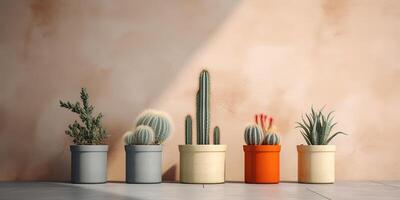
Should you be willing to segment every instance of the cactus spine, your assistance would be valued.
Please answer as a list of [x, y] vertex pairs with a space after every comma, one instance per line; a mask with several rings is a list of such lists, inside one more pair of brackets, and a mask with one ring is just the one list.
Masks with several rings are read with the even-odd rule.
[[190, 115], [187, 115], [185, 119], [185, 144], [192, 144], [192, 119]]
[[125, 143], [128, 145], [149, 145], [154, 143], [154, 132], [152, 128], [148, 126], [143, 125], [139, 125], [134, 132], [128, 131], [124, 137]]
[[219, 145], [220, 143], [220, 130], [218, 126], [217, 125], [214, 129], [213, 139], [214, 145]]
[[249, 125], [245, 128], [244, 139], [247, 145], [258, 145], [262, 144], [264, 137], [262, 129], [257, 125], [256, 124], [252, 124], [250, 125]]
[[127, 132], [126, 132], [123, 138], [124, 138], [124, 141], [126, 145], [134, 145], [135, 143], [135, 136], [134, 132], [130, 131], [129, 131]]
[[134, 139], [136, 145], [148, 145], [153, 144], [153, 143], [155, 139], [155, 134], [152, 128], [148, 126], [142, 125], [141, 125], [137, 127], [134, 133], [135, 137], [135, 141]]
[[166, 140], [170, 134], [171, 130], [171, 123], [170, 118], [167, 113], [161, 112], [162, 111], [151, 110], [147, 110], [140, 114], [137, 120], [136, 126], [145, 125], [149, 126], [153, 129], [154, 133], [154, 143], [156, 144], [160, 144]]
[[[210, 130], [210, 78], [209, 74], [207, 70], [203, 70], [200, 74], [199, 81], [199, 88], [196, 94], [196, 131], [197, 129], [196, 138], [196, 143], [199, 145], [206, 145], [210, 144], [210, 138], [209, 134]], [[188, 115], [185, 120], [185, 130], [186, 128], [185, 137], [185, 144], [192, 144], [192, 125], [191, 127], [192, 121], [190, 115]], [[214, 127], [214, 134], [213, 138], [214, 140], [214, 144], [219, 144], [220, 140], [220, 132], [219, 127]]]
[[197, 138], [196, 136], [197, 140], [197, 144], [200, 144], [201, 139], [200, 130], [200, 123], [199, 121], [200, 117], [200, 113], [199, 98], [199, 91], [198, 89], [196, 96], [196, 120]]
[[197, 103], [196, 101], [197, 107], [197, 119], [198, 133], [197, 144], [209, 144], [209, 136], [210, 116], [209, 118], [210, 112], [210, 83], [209, 74], [207, 70], [203, 70], [200, 75], [199, 82], [199, 88], [197, 98], [196, 97]]
[[278, 145], [280, 142], [279, 136], [275, 133], [268, 133], [265, 137], [264, 142], [263, 140], [263, 144], [270, 145]]

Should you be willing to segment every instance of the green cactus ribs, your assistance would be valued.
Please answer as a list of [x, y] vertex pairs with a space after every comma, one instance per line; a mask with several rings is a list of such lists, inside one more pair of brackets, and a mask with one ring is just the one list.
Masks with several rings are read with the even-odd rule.
[[192, 144], [192, 117], [189, 115], [187, 115], [185, 119], [185, 144]]
[[261, 128], [261, 127], [256, 124], [253, 124], [249, 125], [245, 128], [244, 139], [247, 145], [258, 145], [262, 144], [264, 138], [262, 129]]
[[124, 135], [125, 144], [130, 145], [159, 145], [163, 143], [168, 137], [170, 135], [172, 123], [168, 114], [164, 112], [150, 109], [146, 110], [139, 115], [137, 119], [136, 126], [134, 132], [130, 131]]
[[137, 129], [133, 132], [129, 132], [125, 135], [124, 140], [125, 140], [125, 144], [130, 145], [150, 145], [154, 143], [154, 134], [155, 136], [153, 129], [150, 127], [145, 125], [141, 125], [135, 128]]
[[217, 125], [214, 129], [213, 139], [214, 145], [219, 145], [220, 143], [220, 130], [218, 126]]
[[156, 144], [160, 144], [164, 142], [168, 137], [170, 135], [171, 127], [170, 117], [165, 113], [163, 112], [149, 109], [140, 114], [137, 120], [136, 126], [145, 125], [150, 126], [153, 130], [155, 135], [154, 139], [154, 143]]
[[270, 133], [266, 134], [264, 139], [263, 144], [270, 145], [278, 145], [280, 143], [280, 139], [278, 134], [274, 133]]
[[204, 70], [203, 70], [200, 75], [199, 82], [199, 99], [198, 97], [199, 105], [198, 104], [199, 115], [198, 113], [199, 119], [198, 119], [200, 130], [200, 139], [199, 144], [209, 144], [209, 132], [210, 116], [209, 118], [210, 112], [209, 104], [210, 102], [210, 84], [209, 75], [208, 71]]
[[[202, 70], [200, 74], [199, 81], [199, 88], [196, 94], [196, 128], [197, 132], [196, 136], [196, 144], [201, 145], [206, 145], [210, 144], [210, 138], [209, 134], [210, 130], [210, 76], [208, 70]], [[192, 144], [192, 121], [190, 115], [188, 115], [185, 120], [185, 144]], [[214, 128], [214, 144], [219, 144], [220, 140], [220, 136], [219, 127]]]
[[[245, 128], [244, 139], [247, 145], [278, 145], [280, 141], [280, 140], [279, 136], [277, 132], [277, 128], [273, 125], [273, 118], [271, 117], [268, 118], [266, 114], [260, 113], [262, 114], [256, 114], [254, 120], [255, 118], [255, 123], [249, 125]], [[267, 118], [269, 122], [267, 125]]]

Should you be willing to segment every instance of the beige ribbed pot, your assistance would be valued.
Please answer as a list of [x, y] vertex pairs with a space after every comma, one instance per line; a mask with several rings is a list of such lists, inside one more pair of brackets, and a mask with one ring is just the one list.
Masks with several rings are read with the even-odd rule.
[[180, 181], [183, 183], [199, 183], [203, 184], [220, 183], [224, 183], [225, 179], [225, 154], [227, 146], [225, 145], [179, 145], [180, 157]]
[[335, 183], [335, 153], [336, 149], [335, 145], [297, 145], [298, 157], [298, 182], [303, 183]]

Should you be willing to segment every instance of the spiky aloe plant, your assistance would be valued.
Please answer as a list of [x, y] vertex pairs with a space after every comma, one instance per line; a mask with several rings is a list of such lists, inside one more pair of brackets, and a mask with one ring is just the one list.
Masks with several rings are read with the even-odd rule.
[[299, 128], [302, 135], [308, 145], [326, 145], [336, 136], [340, 134], [347, 135], [347, 134], [339, 131], [331, 135], [331, 132], [337, 123], [332, 122], [334, 118], [332, 114], [334, 111], [329, 112], [326, 116], [323, 112], [323, 108], [317, 111], [311, 106], [311, 113], [305, 114], [306, 117], [302, 116], [302, 122], [297, 122], [298, 126], [295, 128]]

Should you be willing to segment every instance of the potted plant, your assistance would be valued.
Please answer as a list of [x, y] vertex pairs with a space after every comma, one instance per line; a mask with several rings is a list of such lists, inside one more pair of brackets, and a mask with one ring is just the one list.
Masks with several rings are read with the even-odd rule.
[[218, 126], [214, 127], [213, 144], [210, 144], [209, 130], [210, 126], [210, 80], [208, 71], [204, 70], [200, 73], [199, 84], [199, 89], [196, 96], [196, 102], [197, 140], [197, 144], [192, 144], [192, 119], [190, 115], [186, 116], [185, 123], [185, 145], [179, 145], [180, 157], [180, 181], [183, 183], [224, 183], [225, 179], [225, 154], [227, 146], [225, 145], [220, 145], [220, 130]]
[[125, 142], [126, 162], [126, 183], [160, 183], [162, 180], [162, 143], [169, 137], [171, 130], [171, 121], [169, 116], [167, 113], [155, 110], [146, 110], [137, 117], [136, 130], [127, 132], [124, 137]]
[[245, 128], [244, 139], [246, 143], [243, 147], [244, 152], [245, 172], [245, 183], [279, 183], [280, 177], [280, 152], [281, 146], [279, 145], [280, 141], [279, 136], [277, 132], [277, 128], [273, 124], [273, 119], [271, 116], [267, 127], [267, 115], [263, 114], [255, 115], [255, 123], [249, 125]]
[[336, 145], [329, 145], [329, 142], [336, 136], [340, 134], [348, 135], [342, 132], [337, 132], [331, 135], [332, 130], [337, 123], [332, 122], [334, 118], [332, 114], [333, 111], [326, 115], [323, 112], [323, 108], [318, 111], [311, 107], [311, 113], [307, 114], [302, 118], [302, 122], [297, 122], [298, 126], [295, 128], [299, 128], [302, 135], [307, 144], [307, 145], [297, 145], [298, 157], [298, 182], [303, 183], [334, 183], [335, 179], [335, 157]]
[[68, 126], [68, 130], [64, 132], [73, 138], [74, 145], [70, 145], [71, 157], [71, 183], [103, 183], [107, 182], [107, 159], [108, 145], [104, 145], [102, 142], [107, 137], [106, 130], [101, 126], [102, 112], [93, 117], [94, 106], [89, 105], [89, 96], [85, 88], [82, 88], [80, 95], [82, 102], [82, 106], [79, 102], [73, 103], [60, 101], [60, 106], [70, 110], [75, 113], [78, 114], [83, 124], [81, 124], [76, 121], [72, 124]]

